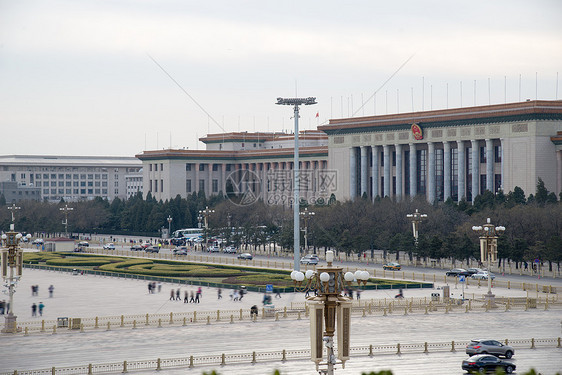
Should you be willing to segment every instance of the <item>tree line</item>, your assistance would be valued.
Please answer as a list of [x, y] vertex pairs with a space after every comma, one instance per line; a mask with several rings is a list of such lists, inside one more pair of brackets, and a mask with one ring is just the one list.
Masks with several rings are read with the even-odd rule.
[[[488, 217], [493, 225], [505, 225], [506, 231], [498, 239], [498, 257], [516, 262], [529, 262], [535, 259], [559, 263], [562, 257], [562, 204], [556, 195], [546, 189], [543, 181], [538, 179], [536, 193], [527, 196], [519, 186], [507, 194], [486, 192], [476, 197], [473, 204], [461, 199], [459, 203], [449, 200], [431, 205], [421, 196], [397, 202], [387, 197], [377, 197], [373, 203], [365, 197], [350, 201], [339, 202], [331, 199], [332, 204], [309, 206], [309, 211], [316, 212], [308, 227], [308, 244], [313, 251], [331, 249], [349, 254], [379, 249], [397, 256], [406, 252], [410, 257], [467, 259], [479, 257], [478, 235], [471, 230], [472, 226], [485, 224]], [[110, 202], [99, 197], [94, 200], [68, 203], [74, 210], [68, 213], [69, 232], [159, 236], [162, 228], [168, 228], [167, 218], [172, 217], [171, 230], [198, 227], [200, 212], [208, 206], [216, 211], [209, 216], [210, 235], [223, 237], [233, 244], [257, 247], [272, 243], [290, 251], [293, 246], [293, 213], [290, 207], [268, 205], [260, 201], [250, 205], [239, 205], [219, 194], [209, 197], [201, 192], [160, 202], [149, 193], [145, 200], [140, 193], [127, 200], [115, 199]], [[23, 201], [18, 204], [21, 208], [15, 212], [17, 231], [33, 233], [64, 233], [62, 202], [55, 204], [44, 202]], [[412, 225], [408, 215], [417, 209], [428, 216], [421, 222], [417, 247], [412, 234]], [[0, 209], [0, 224], [6, 231], [12, 218], [10, 210]], [[301, 202], [302, 209], [307, 204]], [[301, 247], [305, 243], [301, 237]]]

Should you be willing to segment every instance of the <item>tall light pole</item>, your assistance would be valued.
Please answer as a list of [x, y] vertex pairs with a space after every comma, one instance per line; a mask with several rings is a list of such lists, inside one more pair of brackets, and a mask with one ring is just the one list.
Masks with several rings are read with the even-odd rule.
[[486, 306], [491, 307], [495, 307], [495, 296], [491, 291], [491, 263], [497, 260], [497, 243], [498, 235], [506, 230], [504, 226], [495, 226], [490, 222], [490, 218], [487, 218], [487, 223], [481, 226], [473, 226], [472, 230], [479, 234], [480, 241], [481, 259], [482, 262], [487, 261], [487, 275], [488, 291], [485, 296]]
[[169, 215], [167, 219], [168, 225], [168, 238], [171, 238], [171, 225], [173, 218]]
[[[2, 332], [7, 333], [17, 333], [17, 318], [13, 313], [13, 297], [17, 283], [22, 276], [23, 266], [23, 250], [19, 247], [19, 243], [23, 237], [21, 233], [14, 232], [14, 224], [10, 224], [10, 231], [1, 235], [2, 243], [4, 247], [1, 251], [1, 274], [4, 281], [4, 286], [8, 288], [9, 301], [8, 312], [5, 318], [5, 325]], [[26, 237], [27, 239], [31, 238], [30, 233]]]
[[308, 211], [308, 208], [305, 208], [304, 211], [300, 212], [300, 216], [302, 216], [304, 224], [304, 236], [305, 244], [304, 248], [306, 253], [308, 253], [308, 223], [311, 218], [314, 217], [315, 213], [316, 212]]
[[[311, 360], [315, 362], [318, 370], [319, 365], [326, 365], [325, 369], [320, 370], [321, 374], [333, 375], [335, 367], [339, 360], [342, 365], [350, 358], [350, 331], [352, 299], [342, 295], [345, 288], [357, 282], [359, 286], [366, 284], [370, 276], [368, 271], [360, 271], [343, 273], [343, 269], [333, 265], [334, 254], [331, 250], [326, 252], [327, 265], [318, 267], [316, 271], [309, 270], [304, 273], [295, 270], [291, 274], [296, 290], [317, 290], [317, 296], [307, 298], [307, 303], [309, 307], [311, 344]], [[337, 334], [337, 359], [334, 353], [334, 334]], [[323, 346], [325, 346], [327, 354], [325, 363]]]
[[294, 182], [293, 187], [294, 197], [293, 201], [294, 235], [294, 269], [298, 271], [300, 268], [300, 227], [299, 216], [300, 208], [299, 173], [299, 129], [298, 125], [299, 113], [299, 105], [312, 105], [317, 104], [315, 97], [299, 98], [282, 98], [278, 97], [276, 105], [289, 105], [293, 106], [294, 112], [294, 166], [293, 170], [294, 174]]
[[21, 209], [21, 207], [16, 206], [14, 202], [12, 205], [12, 206], [7, 207], [11, 212], [11, 220], [13, 224], [15, 221], [15, 211]]
[[65, 216], [65, 220], [61, 223], [65, 225], [65, 235], [68, 239], [68, 212], [73, 210], [73, 208], [72, 207], [68, 207], [68, 204], [65, 204], [65, 207], [59, 208], [60, 211], [64, 211], [63, 212]]
[[208, 239], [208, 219], [211, 214], [215, 213], [215, 210], [209, 209], [208, 205], [204, 210], [200, 210], [199, 213], [199, 217], [203, 216], [202, 217], [204, 221], [205, 233], [204, 239], [205, 243], [205, 249], [207, 249]]
[[419, 226], [422, 221], [422, 219], [427, 218], [427, 214], [423, 214], [418, 211], [418, 209], [417, 208], [413, 214], [407, 214], [407, 218], [411, 219], [413, 228], [413, 234], [415, 241], [415, 245], [417, 249], [418, 244], [419, 228]]

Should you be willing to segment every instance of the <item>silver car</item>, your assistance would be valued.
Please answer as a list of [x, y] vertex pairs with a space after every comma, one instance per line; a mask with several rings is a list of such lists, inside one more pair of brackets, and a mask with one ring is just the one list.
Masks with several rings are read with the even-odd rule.
[[500, 342], [496, 340], [488, 340], [490, 339], [482, 340], [473, 340], [467, 345], [466, 350], [466, 354], [470, 355], [470, 356], [478, 354], [491, 354], [497, 356], [504, 356], [509, 359], [513, 356], [514, 352], [514, 348], [508, 345], [505, 345]]

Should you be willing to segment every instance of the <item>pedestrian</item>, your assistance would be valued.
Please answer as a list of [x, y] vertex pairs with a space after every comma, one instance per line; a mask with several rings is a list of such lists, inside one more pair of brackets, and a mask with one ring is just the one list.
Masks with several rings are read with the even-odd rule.
[[39, 315], [42, 316], [43, 312], [43, 310], [45, 306], [41, 301], [38, 306]]
[[184, 293], [184, 303], [188, 303], [188, 292], [187, 289]]
[[176, 300], [177, 300], [181, 301], [180, 288], [178, 288], [176, 292]]
[[256, 305], [253, 305], [250, 310], [251, 317], [252, 319], [255, 315], [257, 318], [258, 313], [258, 309]]
[[152, 283], [149, 282], [148, 285], [148, 290], [149, 294], [152, 294]]
[[162, 292], [161, 291], [162, 285], [161, 281], [160, 283], [159, 281], [157, 287], [158, 285], [158, 293]]
[[357, 289], [359, 290], [356, 290], [356, 299], [359, 300], [360, 300], [360, 298], [361, 290]]
[[54, 287], [53, 285], [50, 285], [48, 289], [49, 293], [49, 298], [52, 298], [53, 297]]
[[151, 288], [153, 293], [156, 293], [156, 282], [152, 282], [152, 288]]
[[280, 294], [279, 288], [276, 288], [275, 291], [275, 298], [282, 298], [282, 296]]
[[245, 293], [245, 291], [242, 287], [239, 292], [239, 300], [240, 302], [243, 298]]
[[238, 290], [234, 290], [233, 295], [233, 301], [238, 301], [239, 299], [239, 295]]
[[168, 300], [174, 300], [175, 298], [175, 296], [174, 289], [171, 289], [170, 295], [170, 299]]
[[34, 302], [31, 307], [32, 311], [32, 317], [38, 316], [37, 315], [37, 306]]
[[190, 300], [189, 302], [191, 303], [195, 303], [195, 299], [193, 289], [190, 293]]
[[217, 291], [218, 297], [218, 299], [222, 299], [222, 289], [220, 288], [219, 287]]
[[200, 295], [201, 297], [200, 289], [201, 289], [200, 287], [196, 293], [195, 300], [194, 302], [196, 303], [200, 303]]
[[232, 289], [229, 294], [230, 300], [232, 301], [234, 296], [234, 292]]
[[1, 300], [3, 301], [0, 301], [0, 315], [4, 315], [5, 307], [5, 300]]

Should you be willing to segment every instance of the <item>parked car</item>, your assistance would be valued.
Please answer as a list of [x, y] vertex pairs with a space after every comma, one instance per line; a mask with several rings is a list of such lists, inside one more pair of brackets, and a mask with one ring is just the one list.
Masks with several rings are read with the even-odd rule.
[[150, 246], [145, 249], [146, 252], [157, 253], [159, 253], [159, 248], [160, 250], [159, 246]]
[[487, 280], [489, 276], [493, 280], [495, 279], [495, 275], [493, 273], [489, 273], [486, 271], [482, 271], [484, 272], [476, 273], [471, 275], [471, 278], [476, 279], [480, 279]]
[[209, 246], [207, 250], [208, 250], [209, 253], [220, 252], [220, 248], [217, 246]]
[[446, 272], [446, 276], [452, 276], [456, 277], [461, 276], [468, 276], [472, 275], [465, 269], [459, 268], [455, 268]]
[[45, 242], [44, 241], [42, 238], [38, 238], [32, 241], [33, 246], [34, 245], [41, 245]]
[[486, 340], [474, 339], [468, 344], [466, 348], [466, 354], [470, 355], [483, 354], [490, 354], [498, 356], [504, 356], [509, 359], [513, 356], [514, 352], [514, 348], [508, 345], [505, 345], [500, 342], [496, 340], [484, 339]]
[[176, 237], [178, 238], [173, 238], [170, 240], [171, 244], [175, 246], [179, 246], [186, 245], [186, 238], [184, 237]]
[[86, 241], [80, 241], [79, 243], [78, 241], [78, 246], [81, 247], [89, 247], [89, 243]]
[[466, 271], [470, 273], [470, 275], [478, 273], [484, 272], [484, 270], [480, 268], [468, 268]]
[[393, 271], [399, 270], [401, 269], [401, 265], [398, 263], [394, 262], [390, 262], [383, 265], [383, 270], [395, 270]]
[[141, 251], [145, 249], [140, 245], [134, 244], [136, 245], [132, 245], [130, 248], [131, 251]]
[[103, 249], [110, 250], [114, 250], [116, 249], [114, 244], [112, 243], [108, 243], [103, 246]]
[[300, 259], [300, 263], [303, 264], [314, 265], [318, 264], [319, 260], [319, 257], [315, 254], [308, 254], [306, 255]]
[[253, 258], [252, 254], [248, 253], [242, 253], [240, 254], [239, 254], [237, 258], [239, 259], [248, 260], [252, 260]]
[[173, 254], [178, 255], [187, 255], [188, 249], [186, 246], [181, 246], [179, 247], [175, 247], [177, 248], [173, 249]]
[[514, 363], [510, 361], [500, 359], [492, 355], [478, 354], [480, 355], [475, 355], [467, 359], [462, 361], [462, 369], [469, 372], [473, 372], [478, 371], [479, 373], [494, 372], [499, 368], [504, 370], [508, 374], [512, 374], [516, 367]]
[[226, 248], [225, 246], [224, 253], [226, 253], [233, 254], [237, 252], [237, 251], [236, 247], [232, 246], [227, 246]]

